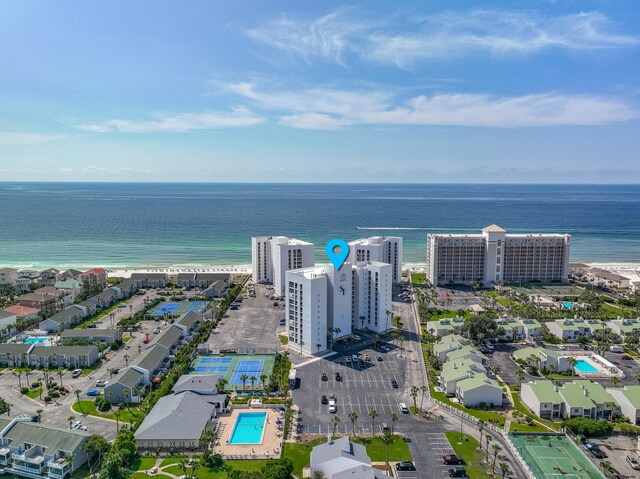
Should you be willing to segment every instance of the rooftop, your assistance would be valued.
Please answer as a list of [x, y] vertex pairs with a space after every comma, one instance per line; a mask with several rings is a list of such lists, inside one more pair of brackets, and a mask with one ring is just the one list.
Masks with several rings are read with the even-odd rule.
[[23, 317], [37, 314], [41, 311], [39, 309], [23, 306], [18, 305], [14, 305], [8, 307], [3, 310], [15, 314], [19, 317]]
[[457, 387], [462, 393], [484, 386], [489, 386], [500, 389], [498, 382], [486, 376], [486, 374], [481, 373], [475, 375], [472, 377], [458, 381]]
[[555, 384], [550, 380], [539, 380], [539, 381], [524, 383], [521, 385], [529, 387], [541, 403], [559, 404], [564, 402], [562, 397], [556, 389]]

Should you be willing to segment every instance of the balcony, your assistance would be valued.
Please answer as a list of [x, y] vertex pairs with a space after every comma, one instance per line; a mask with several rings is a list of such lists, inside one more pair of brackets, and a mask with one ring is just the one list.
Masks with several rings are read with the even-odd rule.
[[66, 458], [62, 457], [57, 459], [49, 461], [47, 464], [48, 468], [49, 476], [59, 479], [64, 479], [66, 476], [71, 474], [71, 463], [67, 462]]

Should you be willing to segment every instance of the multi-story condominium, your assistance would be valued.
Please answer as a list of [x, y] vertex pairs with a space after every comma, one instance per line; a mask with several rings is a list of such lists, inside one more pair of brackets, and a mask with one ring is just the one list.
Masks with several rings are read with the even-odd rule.
[[381, 332], [391, 328], [391, 317], [392, 269], [390, 264], [370, 261], [356, 264], [344, 263], [338, 271], [331, 265], [320, 265], [286, 272], [287, 289], [286, 294], [286, 318], [290, 344], [309, 354], [316, 354], [330, 348], [333, 340], [350, 335], [355, 328], [366, 328], [377, 332]]
[[282, 236], [261, 236], [252, 238], [252, 279], [256, 282], [269, 282], [273, 284], [277, 294], [285, 295], [285, 273], [290, 270], [312, 267], [315, 263], [315, 244]]
[[594, 419], [603, 419], [608, 417], [612, 410], [612, 406], [616, 404], [613, 396], [602, 385], [586, 380], [579, 380], [563, 383], [561, 387], [557, 386], [550, 380], [542, 380], [533, 382], [521, 383], [521, 401], [538, 416], [547, 419], [557, 419], [566, 415], [570, 418], [577, 417], [584, 417]]
[[102, 268], [93, 268], [82, 273], [77, 278], [84, 283], [93, 286], [97, 286], [106, 287], [108, 283], [108, 275], [106, 270]]
[[15, 285], [18, 278], [18, 270], [13, 268], [0, 268], [0, 285], [4, 285], [6, 284], [11, 285]]
[[640, 318], [634, 318], [632, 319], [619, 319], [613, 320], [608, 322], [607, 325], [612, 331], [620, 336], [625, 342], [627, 337], [627, 336], [636, 334], [640, 333]]
[[550, 333], [562, 340], [568, 342], [577, 342], [582, 335], [587, 338], [591, 338], [596, 331], [604, 330], [607, 326], [604, 322], [597, 320], [569, 319], [561, 319], [545, 323]]
[[390, 236], [376, 236], [349, 242], [349, 254], [347, 260], [353, 264], [363, 261], [374, 261], [391, 264], [392, 268], [392, 279], [393, 283], [400, 283], [402, 278], [402, 253], [403, 241], [402, 237]]
[[432, 234], [428, 236], [427, 259], [427, 277], [435, 286], [449, 284], [468, 284], [481, 283], [486, 287], [499, 282], [516, 283], [536, 281], [543, 282], [567, 282], [569, 269], [570, 235], [564, 234], [507, 234], [505, 230], [496, 225], [492, 225], [483, 229], [481, 234]]

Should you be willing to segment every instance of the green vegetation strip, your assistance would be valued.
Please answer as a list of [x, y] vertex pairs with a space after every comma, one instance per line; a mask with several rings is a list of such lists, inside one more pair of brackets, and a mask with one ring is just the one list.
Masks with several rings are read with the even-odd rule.
[[444, 432], [454, 450], [455, 454], [464, 460], [464, 466], [470, 479], [485, 479], [490, 477], [487, 470], [488, 466], [481, 464], [485, 453], [477, 450], [479, 446], [479, 442], [469, 435], [463, 434], [461, 444], [459, 444], [461, 437], [460, 432]]
[[[76, 402], [72, 405], [72, 409], [79, 414], [85, 414], [112, 420], [116, 421], [116, 414], [112, 412], [103, 413], [98, 411], [93, 401], [87, 400], [80, 400], [82, 401]], [[128, 409], [126, 408], [119, 411], [119, 421], [131, 423], [135, 421], [135, 420], [144, 416], [142, 412], [137, 410], [132, 407]]]
[[505, 416], [496, 412], [490, 411], [486, 411], [478, 409], [466, 408], [457, 403], [453, 403], [449, 398], [447, 398], [445, 393], [441, 392], [436, 392], [432, 385], [430, 388], [432, 397], [442, 402], [467, 413], [475, 417], [492, 423], [496, 423], [500, 425], [500, 427], [504, 427], [505, 420]]

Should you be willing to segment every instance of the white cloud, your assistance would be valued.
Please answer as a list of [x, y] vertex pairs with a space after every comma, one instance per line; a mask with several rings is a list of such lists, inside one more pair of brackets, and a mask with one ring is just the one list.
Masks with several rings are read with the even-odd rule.
[[367, 90], [342, 90], [330, 88], [313, 88], [296, 91], [289, 89], [280, 91], [264, 89], [254, 83], [231, 84], [228, 90], [258, 103], [260, 107], [280, 113], [279, 122], [283, 126], [305, 129], [332, 130], [351, 125], [433, 125], [499, 127], [527, 127], [569, 125], [598, 125], [638, 118], [640, 113], [618, 100], [595, 95], [572, 95], [553, 92], [509, 97], [480, 94], [458, 93], [436, 94], [432, 96], [420, 95], [402, 99], [399, 91], [394, 91], [371, 88]]
[[85, 168], [84, 167], [84, 171], [91, 172], [104, 172], [108, 171], [106, 167], [95, 165], [90, 165]]
[[32, 145], [61, 140], [66, 138], [66, 135], [56, 134], [44, 134], [20, 132], [0, 132], [0, 145], [9, 145], [13, 144], [18, 145]]
[[75, 171], [73, 168], [64, 167], [57, 169], [62, 173], [71, 173]]
[[228, 113], [184, 113], [172, 116], [167, 116], [152, 120], [136, 120], [114, 119], [106, 121], [100, 124], [78, 125], [77, 128], [87, 132], [105, 133], [115, 131], [129, 133], [176, 132], [186, 132], [194, 130], [202, 130], [249, 126], [255, 125], [264, 122], [264, 119], [241, 107], [237, 107]]
[[513, 12], [498, 10], [447, 11], [424, 17], [395, 15], [383, 20], [372, 21], [362, 20], [362, 15], [355, 16], [352, 9], [340, 9], [314, 20], [294, 19], [283, 17], [247, 31], [249, 37], [264, 45], [310, 61], [316, 59], [346, 64], [348, 53], [376, 63], [393, 64], [406, 69], [418, 61], [447, 58], [480, 53], [496, 55], [529, 53], [551, 48], [587, 50], [639, 45], [640, 37], [614, 33], [608, 17], [598, 12], [587, 12], [553, 17], [533, 12]]

